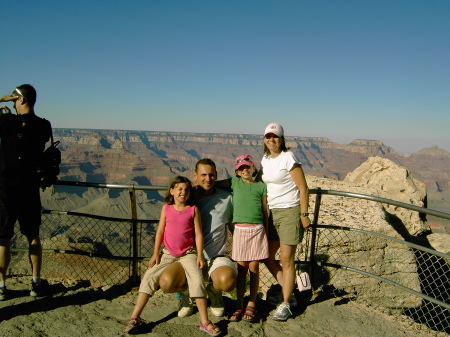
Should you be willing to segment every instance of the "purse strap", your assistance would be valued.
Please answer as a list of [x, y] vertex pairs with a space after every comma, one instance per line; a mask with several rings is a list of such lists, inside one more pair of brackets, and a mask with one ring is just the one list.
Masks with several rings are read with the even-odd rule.
[[304, 252], [305, 250], [304, 257], [304, 262], [307, 262], [308, 260], [309, 251], [310, 241], [310, 231], [305, 230], [305, 243]]

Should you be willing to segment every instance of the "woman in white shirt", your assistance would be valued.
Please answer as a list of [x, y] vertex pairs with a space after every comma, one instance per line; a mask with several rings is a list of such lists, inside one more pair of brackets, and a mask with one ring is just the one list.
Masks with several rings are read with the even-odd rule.
[[[297, 246], [303, 238], [303, 230], [310, 227], [310, 220], [308, 216], [309, 191], [301, 164], [292, 152], [285, 146], [284, 131], [281, 125], [277, 123], [270, 123], [266, 128], [264, 134], [264, 155], [261, 162], [261, 168], [259, 175], [267, 186], [267, 197], [270, 216], [268, 237], [269, 241], [269, 257], [264, 263], [282, 287], [282, 302], [278, 306], [273, 318], [279, 321], [285, 321], [292, 315], [289, 301], [293, 293], [295, 282], [295, 255]], [[274, 258], [279, 248], [281, 266]]]

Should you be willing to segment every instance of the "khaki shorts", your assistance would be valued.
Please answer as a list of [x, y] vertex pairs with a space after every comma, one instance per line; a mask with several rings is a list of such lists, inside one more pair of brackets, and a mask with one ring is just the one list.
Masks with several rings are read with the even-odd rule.
[[303, 227], [301, 223], [299, 212], [299, 207], [290, 207], [292, 208], [278, 209], [270, 209], [269, 220], [269, 226], [268, 241], [278, 241], [282, 244], [289, 245], [298, 245], [302, 241], [304, 233]]
[[196, 298], [199, 297], [206, 297], [206, 290], [203, 278], [202, 269], [197, 268], [197, 254], [189, 253], [180, 257], [174, 257], [166, 252], [162, 254], [159, 264], [152, 267], [146, 271], [140, 285], [139, 292], [146, 293], [150, 295], [153, 295], [159, 284], [159, 279], [162, 273], [166, 268], [168, 266], [174, 262], [179, 262], [185, 271], [190, 297]]
[[203, 269], [203, 274], [205, 282], [211, 281], [210, 280], [210, 276], [217, 268], [225, 266], [232, 268], [237, 274], [237, 268], [235, 263], [227, 256], [219, 256], [207, 261], [205, 261], [205, 266]]

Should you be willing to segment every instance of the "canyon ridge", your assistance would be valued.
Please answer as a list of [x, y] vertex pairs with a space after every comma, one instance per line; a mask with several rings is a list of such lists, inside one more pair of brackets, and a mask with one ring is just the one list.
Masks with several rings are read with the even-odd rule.
[[[234, 176], [234, 158], [241, 154], [247, 153], [253, 156], [258, 167], [263, 154], [263, 139], [260, 135], [240, 134], [115, 130], [73, 129], [64, 129], [56, 128], [53, 137], [61, 142], [62, 158], [60, 180], [98, 183], [150, 185], [165, 186], [173, 175], [183, 175], [191, 178], [196, 160], [205, 157], [213, 159], [217, 163], [219, 179]], [[388, 159], [408, 169], [415, 178], [427, 186], [427, 194], [426, 207], [448, 213], [450, 208], [450, 153], [437, 147], [426, 148], [412, 154], [401, 154], [377, 140], [355, 140], [349, 144], [339, 144], [322, 137], [304, 137], [286, 136], [286, 143], [301, 161], [306, 175], [326, 178], [343, 181], [348, 173], [353, 171], [370, 157], [379, 157]], [[89, 203], [99, 198], [101, 193], [92, 191], [82, 194], [75, 187], [57, 186], [56, 199], [47, 192], [42, 195], [44, 208], [76, 211], [85, 210]], [[448, 225], [445, 220], [428, 217], [429, 226], [439, 231], [447, 231]], [[161, 194], [151, 190], [147, 195], [148, 199], [161, 200]], [[110, 209], [97, 209], [97, 214], [101, 211], [103, 215], [118, 216]], [[108, 197], [115, 198], [119, 194], [110, 191]], [[150, 216], [159, 217], [159, 210], [155, 210]], [[101, 203], [96, 201], [96, 208], [102, 208]]]

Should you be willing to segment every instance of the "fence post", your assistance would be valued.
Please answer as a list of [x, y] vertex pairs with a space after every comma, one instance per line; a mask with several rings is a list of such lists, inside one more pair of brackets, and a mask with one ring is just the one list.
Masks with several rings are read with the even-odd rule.
[[322, 191], [321, 188], [317, 188], [317, 192], [315, 202], [315, 207], [314, 212], [313, 221], [311, 225], [312, 233], [311, 232], [310, 253], [310, 264], [309, 262], [310, 267], [311, 283], [313, 287], [314, 288], [316, 284], [315, 273], [316, 260], [315, 259], [315, 253], [317, 233], [317, 227], [319, 214], [322, 195]]
[[138, 244], [137, 213], [135, 189], [130, 187], [129, 191], [131, 206], [132, 231], [132, 262], [131, 281], [131, 285], [134, 286], [139, 283], [138, 268]]

